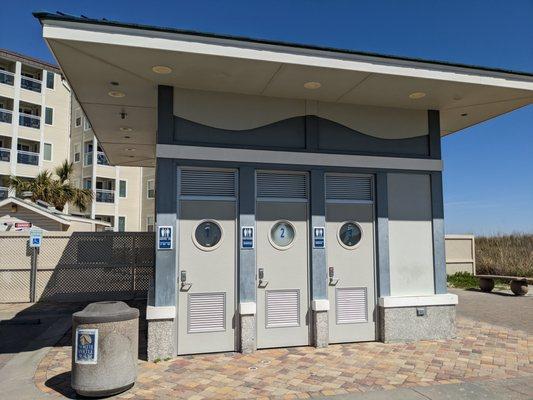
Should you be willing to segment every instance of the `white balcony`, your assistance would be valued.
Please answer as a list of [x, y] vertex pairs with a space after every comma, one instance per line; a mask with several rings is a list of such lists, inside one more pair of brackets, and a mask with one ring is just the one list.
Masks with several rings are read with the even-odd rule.
[[19, 113], [19, 125], [36, 129], [40, 129], [40, 116], [32, 115], [31, 114]]
[[39, 153], [32, 152], [19, 150], [17, 152], [17, 162], [21, 164], [32, 165], [36, 165], [36, 167], [39, 163]]
[[0, 109], [0, 122], [7, 123], [9, 123], [9, 125], [12, 121], [12, 112], [13, 111], [1, 108]]
[[96, 189], [96, 202], [107, 203], [114, 203], [115, 199], [115, 192], [114, 190], [102, 189]]
[[22, 76], [21, 79], [21, 88], [24, 89], [31, 91], [40, 93], [42, 89], [42, 83], [40, 80], [24, 76]]
[[89, 166], [93, 164], [93, 151], [84, 153], [84, 166]]
[[9, 162], [10, 160], [10, 149], [6, 148], [0, 148], [0, 162]]
[[8, 197], [9, 193], [9, 189], [7, 187], [1, 186], [0, 187], [0, 200], [2, 200]]
[[11, 71], [0, 70], [0, 84], [4, 84], [12, 86], [14, 86], [14, 77], [15, 77], [14, 73], [10, 72]]

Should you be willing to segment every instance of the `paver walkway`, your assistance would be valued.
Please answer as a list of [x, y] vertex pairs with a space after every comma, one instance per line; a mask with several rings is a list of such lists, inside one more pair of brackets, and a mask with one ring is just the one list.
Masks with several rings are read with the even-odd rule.
[[[533, 337], [522, 331], [499, 327], [458, 317], [458, 338], [451, 340], [424, 341], [406, 344], [360, 343], [340, 345], [333, 345], [326, 349], [317, 349], [310, 347], [264, 350], [251, 355], [233, 354], [221, 354], [180, 357], [174, 360], [157, 363], [140, 362], [138, 383], [129, 391], [117, 397], [124, 399], [184, 398], [194, 400], [209, 399], [260, 398], [304, 398], [366, 392], [376, 390], [500, 379], [518, 378], [533, 379]], [[54, 347], [41, 362], [34, 377], [37, 388], [53, 397], [75, 397], [69, 385], [71, 351], [69, 346]]]

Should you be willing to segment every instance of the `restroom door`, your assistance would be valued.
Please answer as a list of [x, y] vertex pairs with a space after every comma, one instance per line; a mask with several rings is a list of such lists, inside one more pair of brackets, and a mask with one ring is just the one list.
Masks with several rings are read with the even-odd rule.
[[257, 240], [257, 348], [264, 348], [309, 345], [308, 246], [308, 175], [303, 173], [258, 171], [256, 175], [256, 189], [257, 201], [256, 218]]
[[375, 254], [373, 184], [372, 176], [343, 174], [326, 174], [326, 230], [327, 264], [329, 271], [329, 299], [330, 303], [329, 326], [330, 343], [335, 343], [376, 340], [375, 312], [376, 308], [375, 285]]
[[235, 303], [236, 259], [236, 223], [237, 173], [233, 170], [224, 170], [180, 168], [178, 172], [179, 203], [178, 218], [178, 317], [178, 354], [186, 354], [231, 351], [235, 351]]

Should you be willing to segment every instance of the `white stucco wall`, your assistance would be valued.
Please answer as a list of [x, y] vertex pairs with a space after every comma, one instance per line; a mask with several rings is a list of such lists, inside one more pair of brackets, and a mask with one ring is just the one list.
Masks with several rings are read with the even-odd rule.
[[389, 248], [390, 262], [390, 280], [392, 296], [402, 296], [434, 294], [434, 281], [433, 258], [431, 196], [430, 179], [429, 175], [392, 173], [388, 175]]

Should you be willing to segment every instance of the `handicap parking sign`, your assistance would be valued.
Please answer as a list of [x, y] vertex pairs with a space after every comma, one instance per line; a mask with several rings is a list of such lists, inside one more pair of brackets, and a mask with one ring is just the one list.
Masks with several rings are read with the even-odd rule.
[[33, 229], [33, 227], [30, 231], [29, 246], [33, 248], [37, 248], [41, 247], [42, 241], [42, 230], [38, 229]]
[[173, 248], [173, 227], [171, 226], [159, 226], [158, 229], [158, 250], [172, 250]]

